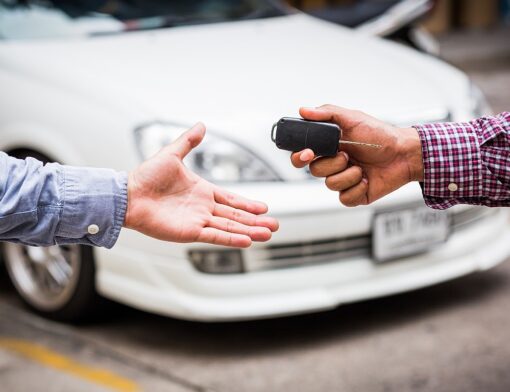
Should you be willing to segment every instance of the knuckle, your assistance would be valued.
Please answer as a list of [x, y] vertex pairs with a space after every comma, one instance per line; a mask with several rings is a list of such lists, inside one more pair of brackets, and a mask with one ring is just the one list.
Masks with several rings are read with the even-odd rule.
[[[168, 155], [168, 159], [170, 162], [171, 163], [176, 164], [178, 160], [179, 161], [181, 160], [179, 155], [178, 152], [172, 149], [169, 153]], [[161, 152], [164, 148], [163, 148], [159, 151]]]
[[233, 194], [229, 193], [228, 192], [225, 196], [226, 200], [230, 203], [233, 203], [235, 200], [235, 198]]
[[319, 162], [313, 162], [313, 163], [309, 165], [310, 172], [313, 176], [318, 177], [320, 177], [321, 170], [320, 169]]
[[348, 164], [348, 160], [347, 159], [343, 153], [339, 153], [335, 159], [336, 165], [337, 166], [339, 170], [344, 170], [346, 169]]
[[331, 190], [335, 191], [338, 186], [337, 182], [335, 178], [331, 176], [330, 176], [326, 178], [325, 183], [326, 187]]
[[352, 183], [357, 183], [360, 181], [361, 181], [363, 173], [361, 168], [357, 166], [353, 166], [351, 169], [350, 175], [349, 178]]
[[240, 219], [240, 211], [237, 209], [235, 209], [232, 211], [232, 215], [231, 219], [234, 221], [239, 221]]
[[354, 207], [357, 205], [356, 202], [350, 195], [346, 194], [340, 193], [340, 202], [347, 207]]

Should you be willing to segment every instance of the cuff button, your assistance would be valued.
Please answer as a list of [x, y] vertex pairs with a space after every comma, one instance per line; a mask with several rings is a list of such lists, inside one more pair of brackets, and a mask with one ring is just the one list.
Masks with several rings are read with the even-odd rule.
[[458, 190], [458, 185], [455, 183], [451, 183], [448, 185], [448, 189], [452, 192], [454, 192]]
[[99, 231], [99, 229], [98, 225], [94, 224], [92, 224], [88, 226], [87, 230], [89, 234], [93, 235], [98, 233]]

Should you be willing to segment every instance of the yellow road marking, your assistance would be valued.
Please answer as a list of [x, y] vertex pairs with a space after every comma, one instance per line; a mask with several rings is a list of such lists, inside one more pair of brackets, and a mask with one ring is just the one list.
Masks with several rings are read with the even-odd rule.
[[0, 338], [0, 348], [6, 349], [16, 353], [47, 366], [78, 377], [93, 383], [98, 384], [117, 391], [140, 391], [138, 386], [135, 382], [119, 376], [111, 372], [81, 364], [71, 359], [42, 346], [24, 340], [7, 338]]

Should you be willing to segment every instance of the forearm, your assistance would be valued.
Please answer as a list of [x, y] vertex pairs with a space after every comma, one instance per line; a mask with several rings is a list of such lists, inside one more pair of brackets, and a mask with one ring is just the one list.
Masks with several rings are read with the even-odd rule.
[[423, 164], [423, 180], [422, 185], [423, 193], [426, 204], [433, 208], [442, 209], [458, 204], [470, 204], [492, 206], [510, 206], [510, 113], [503, 113], [494, 117], [486, 117], [465, 123], [450, 123], [416, 126], [421, 142], [421, 152]]
[[25, 243], [30, 245], [47, 246], [56, 244], [71, 243], [100, 246], [111, 248], [117, 240], [123, 222], [127, 203], [127, 175], [109, 169], [81, 168], [52, 164], [42, 165], [42, 163], [33, 159], [19, 160], [0, 152], [0, 240]]

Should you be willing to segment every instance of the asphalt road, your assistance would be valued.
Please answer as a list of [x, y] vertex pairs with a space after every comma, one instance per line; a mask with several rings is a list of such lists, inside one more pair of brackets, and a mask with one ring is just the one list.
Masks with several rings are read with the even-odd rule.
[[[23, 308], [5, 279], [4, 273], [0, 273], [0, 389], [7, 391], [93, 391], [118, 390], [177, 391], [350, 391], [354, 392], [425, 391], [472, 391], [505, 392], [510, 390], [510, 262], [492, 270], [410, 293], [344, 306], [330, 312], [271, 320], [225, 324], [204, 324], [187, 322], [156, 316], [117, 305], [95, 323], [78, 326], [60, 324], [41, 319]], [[445, 57], [468, 72], [487, 94], [496, 111], [508, 110], [510, 97], [510, 30], [493, 35], [450, 36], [442, 40]]]

